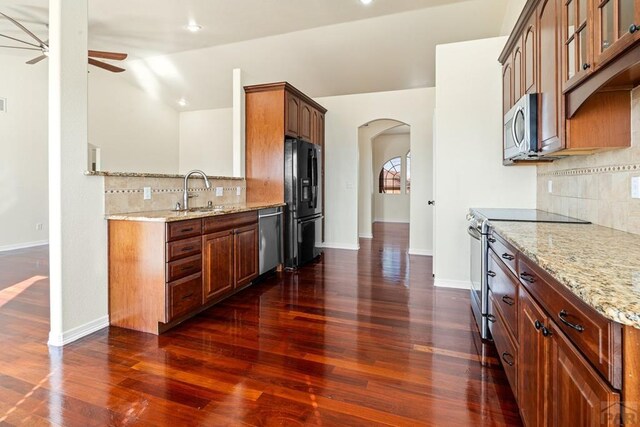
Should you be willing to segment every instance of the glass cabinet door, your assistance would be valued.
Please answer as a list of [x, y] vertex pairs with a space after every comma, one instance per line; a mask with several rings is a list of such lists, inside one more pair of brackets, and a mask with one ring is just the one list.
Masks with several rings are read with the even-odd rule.
[[594, 18], [595, 48], [595, 65], [600, 65], [623, 50], [640, 37], [640, 0], [593, 0], [595, 8]]
[[590, 0], [564, 0], [564, 5], [562, 17], [563, 21], [563, 38], [564, 42], [563, 57], [563, 80], [564, 84], [563, 89], [566, 89], [585, 76], [592, 70], [592, 34], [589, 27], [589, 18], [591, 13], [590, 6]]

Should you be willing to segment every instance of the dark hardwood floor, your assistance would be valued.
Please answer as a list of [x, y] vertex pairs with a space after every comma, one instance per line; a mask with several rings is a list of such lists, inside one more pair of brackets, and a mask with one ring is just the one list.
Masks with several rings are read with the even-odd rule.
[[480, 359], [466, 291], [433, 288], [430, 257], [407, 256], [408, 226], [395, 224], [375, 224], [373, 240], [362, 240], [360, 252], [327, 249], [321, 260], [298, 271], [269, 278], [159, 337], [117, 328], [105, 329], [61, 349], [47, 348], [48, 312], [47, 252], [46, 247], [0, 254], [0, 425], [62, 425], [67, 426], [138, 425], [170, 426], [302, 425], [321, 426], [428, 425], [520, 425], [517, 408], [505, 376], [490, 346], [486, 357]]

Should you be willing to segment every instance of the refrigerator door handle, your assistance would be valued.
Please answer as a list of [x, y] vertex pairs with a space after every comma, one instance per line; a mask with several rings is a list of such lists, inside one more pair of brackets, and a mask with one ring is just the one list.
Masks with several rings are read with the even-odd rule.
[[312, 169], [311, 173], [312, 177], [312, 184], [313, 208], [317, 208], [318, 190], [318, 170], [317, 153], [314, 151], [312, 158]]

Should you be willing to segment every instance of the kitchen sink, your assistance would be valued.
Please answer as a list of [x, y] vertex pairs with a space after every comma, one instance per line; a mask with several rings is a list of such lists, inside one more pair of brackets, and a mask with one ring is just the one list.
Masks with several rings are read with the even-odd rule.
[[222, 206], [213, 206], [211, 207], [197, 207], [186, 209], [175, 209], [172, 211], [177, 212], [191, 212], [195, 213], [202, 212], [218, 212], [223, 210], [225, 208]]

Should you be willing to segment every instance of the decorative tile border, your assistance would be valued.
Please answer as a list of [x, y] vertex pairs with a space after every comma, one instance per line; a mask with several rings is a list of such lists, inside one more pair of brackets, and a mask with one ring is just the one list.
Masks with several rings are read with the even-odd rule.
[[[111, 189], [103, 191], [106, 194], [126, 194], [143, 193], [145, 189]], [[154, 193], [182, 193], [184, 188], [169, 188], [167, 189], [152, 189], [151, 192]], [[189, 188], [188, 191], [191, 192], [215, 192], [216, 187], [212, 186], [213, 187], [209, 189], [205, 188]], [[247, 187], [223, 187], [223, 191], [231, 191], [235, 192], [239, 188], [244, 192]]]
[[568, 176], [587, 175], [607, 173], [612, 173], [640, 171], [640, 164], [633, 164], [629, 165], [616, 165], [596, 167], [590, 167], [569, 169], [554, 171], [543, 173], [538, 173], [538, 177], [547, 176]]

